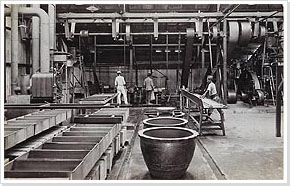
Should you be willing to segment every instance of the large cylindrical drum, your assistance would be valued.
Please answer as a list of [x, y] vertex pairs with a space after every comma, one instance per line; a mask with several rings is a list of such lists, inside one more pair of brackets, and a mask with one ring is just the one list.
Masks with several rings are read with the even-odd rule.
[[158, 112], [153, 111], [145, 112], [145, 115], [149, 116], [147, 117], [149, 118], [164, 117], [170, 117], [183, 118], [185, 115], [185, 113], [178, 110], [174, 110], [176, 111], [171, 112], [173, 113], [161, 114]]
[[143, 124], [144, 124], [146, 128], [149, 127], [184, 127], [188, 122], [187, 120], [183, 118], [167, 117], [159, 117], [155, 118], [150, 118], [143, 120]]
[[185, 175], [185, 173], [192, 159], [194, 153], [195, 147], [195, 139], [199, 134], [195, 131], [187, 128], [175, 127], [154, 127], [145, 129], [139, 131], [141, 150], [146, 164], [149, 170], [150, 174], [153, 178], [162, 179], [178, 179]]

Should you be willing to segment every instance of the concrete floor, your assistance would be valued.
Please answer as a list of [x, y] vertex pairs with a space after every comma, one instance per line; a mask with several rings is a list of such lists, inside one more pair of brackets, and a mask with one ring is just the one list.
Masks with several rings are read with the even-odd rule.
[[[279, 138], [275, 137], [275, 117], [274, 108], [270, 107], [261, 106], [249, 108], [245, 103], [238, 103], [235, 105], [229, 105], [228, 109], [224, 111], [225, 115], [225, 120], [226, 136], [222, 136], [220, 131], [213, 132], [200, 136], [196, 148], [195, 153], [185, 176], [180, 179], [191, 180], [213, 180], [217, 179], [238, 180], [278, 180], [283, 179], [283, 137]], [[152, 179], [146, 166], [141, 152], [138, 135], [132, 144], [131, 155], [127, 163], [120, 179], [131, 180], [148, 180]], [[134, 108], [130, 110], [130, 122], [139, 125], [139, 129], [143, 128], [141, 121], [146, 117], [142, 115], [144, 108]]]

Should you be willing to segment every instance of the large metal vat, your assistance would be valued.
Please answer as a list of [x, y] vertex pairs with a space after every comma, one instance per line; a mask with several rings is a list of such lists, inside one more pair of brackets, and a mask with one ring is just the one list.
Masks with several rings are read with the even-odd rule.
[[184, 127], [188, 122], [187, 120], [182, 118], [168, 117], [159, 117], [155, 118], [150, 118], [143, 120], [143, 124], [144, 124], [146, 128], [149, 127]]
[[158, 107], [152, 110], [147, 110], [144, 114], [148, 116], [148, 118], [163, 117], [176, 117], [181, 118], [186, 114], [184, 113], [179, 110], [174, 110], [177, 108], [173, 107]]
[[139, 131], [140, 143], [143, 156], [150, 173], [153, 178], [162, 179], [178, 179], [182, 177], [185, 173], [192, 159], [194, 153], [195, 147], [195, 139], [199, 134], [195, 131], [190, 129], [178, 127], [155, 127], [144, 129]]
[[176, 110], [171, 113], [161, 113], [155, 110], [149, 110], [150, 111], [146, 111], [144, 114], [149, 118], [164, 117], [170, 117], [183, 118], [185, 115], [186, 114], [178, 110]]

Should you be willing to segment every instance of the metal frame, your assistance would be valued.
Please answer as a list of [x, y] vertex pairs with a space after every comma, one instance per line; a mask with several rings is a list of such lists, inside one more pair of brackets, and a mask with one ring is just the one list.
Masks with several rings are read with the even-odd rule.
[[[186, 35], [186, 32], [159, 32], [157, 28], [159, 23], [194, 23], [195, 29], [196, 37], [202, 37], [202, 41], [207, 35], [210, 38], [211, 30], [214, 25], [221, 24], [223, 25], [222, 31], [218, 32], [222, 36], [223, 60], [219, 62], [216, 72], [221, 77], [220, 82], [221, 96], [225, 104], [227, 103], [228, 93], [227, 86], [228, 76], [227, 78], [228, 46], [227, 47], [228, 39], [228, 21], [248, 20], [253, 23], [259, 23], [263, 21], [276, 23], [279, 22], [283, 22], [283, 12], [274, 11], [262, 12], [237, 12], [233, 11], [240, 5], [230, 6], [224, 12], [206, 12], [184, 13], [171, 12], [169, 13], [133, 13], [127, 12], [121, 13], [63, 13], [57, 14], [57, 22], [64, 23], [66, 19], [70, 23], [74, 22], [81, 24], [111, 24], [117, 23], [118, 25], [123, 24], [129, 24], [130, 26], [134, 24], [147, 24], [152, 25], [153, 32], [137, 33], [130, 29], [129, 36], [138, 35], [148, 35], [156, 37], [160, 35], [166, 35], [166, 39], [170, 35]], [[143, 47], [166, 46], [164, 47], [173, 46], [183, 46], [183, 44], [167, 44], [133, 44], [133, 46]], [[90, 36], [114, 36], [114, 32], [108, 33], [100, 33], [89, 33]], [[208, 32], [200, 32], [199, 27], [199, 23], [202, 23], [202, 28], [204, 22], [208, 24]], [[208, 44], [210, 56], [212, 56], [213, 46], [217, 44], [211, 43], [210, 39]], [[114, 44], [110, 45], [104, 44], [106, 45], [96, 45], [96, 47], [103, 47], [118, 46]], [[120, 33], [118, 29], [117, 35], [120, 36], [127, 35], [126, 31]], [[201, 49], [201, 45], [197, 43], [193, 45]], [[211, 68], [212, 70], [214, 60], [211, 57]], [[166, 53], [166, 63], [168, 64], [168, 52]], [[150, 69], [152, 69], [152, 60], [150, 60]], [[200, 51], [203, 59], [204, 51]], [[78, 33], [74, 33], [75, 36], [80, 34]], [[129, 46], [124, 44], [124, 47]], [[166, 67], [168, 70], [168, 65]]]

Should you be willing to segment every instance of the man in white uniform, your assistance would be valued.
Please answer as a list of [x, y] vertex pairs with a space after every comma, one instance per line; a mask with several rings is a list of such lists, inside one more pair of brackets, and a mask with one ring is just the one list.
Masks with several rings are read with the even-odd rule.
[[126, 83], [124, 78], [125, 77], [121, 76], [121, 71], [117, 71], [117, 77], [115, 79], [115, 86], [117, 90], [118, 95], [117, 96], [117, 103], [120, 104], [121, 104], [121, 93], [123, 96], [125, 105], [126, 104], [128, 104], [127, 97], [127, 95], [125, 87]]
[[144, 81], [144, 85], [146, 92], [146, 104], [151, 104], [150, 102], [151, 100], [152, 92], [154, 89], [153, 81], [151, 77], [151, 73], [149, 72], [146, 79]]
[[[218, 102], [219, 102], [219, 96], [218, 96], [215, 84], [212, 81], [213, 77], [212, 75], [208, 75], [207, 78], [207, 85], [208, 85], [207, 89], [201, 97], [203, 100], [206, 97]], [[211, 107], [209, 110], [208, 108], [208, 115], [210, 116], [212, 114], [213, 110]]]
[[213, 77], [212, 75], [208, 75], [207, 78], [207, 85], [208, 85], [207, 89], [204, 93], [201, 98], [203, 98], [207, 97], [215, 101], [219, 101], [219, 99], [216, 88], [215, 84], [212, 81]]

